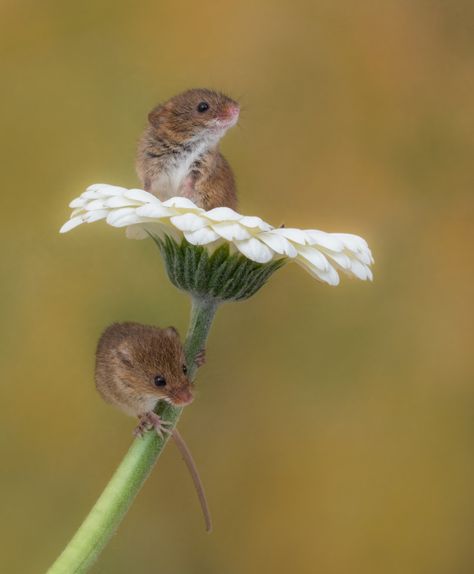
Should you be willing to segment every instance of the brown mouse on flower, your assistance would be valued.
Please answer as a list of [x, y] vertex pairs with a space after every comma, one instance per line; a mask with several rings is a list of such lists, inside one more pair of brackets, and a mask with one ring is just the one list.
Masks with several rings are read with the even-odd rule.
[[237, 205], [236, 188], [232, 169], [218, 149], [218, 143], [228, 129], [237, 123], [240, 111], [238, 103], [221, 93], [207, 89], [190, 89], [155, 107], [148, 115], [148, 124], [139, 142], [136, 162], [137, 172], [145, 190], [153, 194], [163, 201], [175, 196], [182, 196], [192, 200], [197, 206], [207, 210], [223, 206], [235, 209]]

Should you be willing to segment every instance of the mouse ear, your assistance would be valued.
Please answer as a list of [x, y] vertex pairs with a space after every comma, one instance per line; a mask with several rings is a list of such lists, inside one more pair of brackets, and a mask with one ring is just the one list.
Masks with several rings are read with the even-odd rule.
[[164, 328], [165, 333], [172, 336], [176, 336], [179, 338], [180, 336], [178, 331], [175, 327], [171, 326], [170, 326], [165, 329]]
[[163, 109], [163, 105], [162, 107], [161, 105], [156, 107], [148, 114], [148, 120], [151, 125], [156, 128], [159, 126], [160, 121], [161, 117], [161, 113]]
[[133, 358], [129, 348], [125, 345], [120, 345], [114, 349], [115, 354], [120, 361], [124, 364], [129, 367], [133, 367]]

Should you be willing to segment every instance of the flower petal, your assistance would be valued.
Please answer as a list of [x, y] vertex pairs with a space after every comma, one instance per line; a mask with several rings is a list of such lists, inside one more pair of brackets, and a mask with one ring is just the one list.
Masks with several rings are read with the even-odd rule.
[[69, 207], [73, 208], [74, 209], [83, 207], [86, 202], [86, 199], [82, 197], [82, 195], [74, 199], [69, 203]]
[[94, 197], [101, 196], [105, 196], [122, 195], [127, 189], [119, 186], [109, 185], [111, 184], [96, 183], [98, 184], [93, 184], [86, 189], [86, 192], [83, 193], [83, 197], [84, 195], [89, 192], [96, 194]]
[[124, 196], [112, 196], [105, 198], [103, 201], [104, 206], [105, 206], [109, 208], [118, 208], [132, 206], [130, 205], [134, 203], [132, 201]]
[[355, 259], [351, 259], [351, 267], [345, 272], [349, 275], [353, 275], [357, 278], [361, 280], [366, 280], [368, 279], [372, 280], [372, 274], [369, 268], [365, 265], [359, 261]]
[[211, 229], [207, 227], [202, 228], [192, 232], [184, 232], [184, 236], [188, 242], [194, 245], [203, 245], [211, 243], [219, 239], [219, 235]]
[[209, 223], [206, 219], [194, 213], [185, 213], [170, 218], [171, 223], [181, 231], [192, 232], [204, 227]]
[[78, 216], [69, 220], [61, 227], [60, 232], [61, 233], [65, 233], [73, 229], [84, 222], [82, 216]]
[[293, 228], [278, 228], [273, 231], [298, 244], [305, 245], [307, 241], [305, 234], [302, 230]]
[[295, 258], [298, 252], [291, 242], [284, 237], [272, 231], [267, 232], [263, 232], [258, 235], [258, 238], [262, 241], [277, 253], [281, 255], [285, 255], [291, 258]]
[[104, 219], [108, 216], [109, 212], [110, 211], [103, 209], [105, 210], [97, 210], [89, 212], [88, 212], [82, 216], [85, 222], [90, 223]]
[[257, 228], [263, 231], [269, 231], [273, 229], [273, 227], [267, 223], [263, 221], [260, 217], [254, 216], [240, 216], [239, 223], [244, 226], [252, 229]]
[[123, 196], [136, 202], [145, 203], [160, 201], [157, 197], [150, 193], [143, 190], [133, 188], [135, 189], [127, 189], [123, 192]]
[[83, 209], [87, 211], [93, 211], [99, 209], [103, 209], [104, 207], [104, 203], [103, 199], [96, 199], [91, 201], [90, 201], [85, 204]]
[[242, 216], [233, 210], [227, 207], [219, 207], [203, 212], [207, 218], [213, 221], [235, 221], [241, 219]]
[[344, 233], [335, 233], [333, 235], [339, 238], [344, 244], [347, 248], [353, 251], [357, 251], [359, 250], [366, 251], [368, 248], [367, 242], [361, 237], [357, 235]]
[[274, 252], [268, 247], [263, 243], [254, 237], [245, 240], [239, 241], [237, 240], [233, 242], [239, 251], [248, 258], [256, 262], [261, 263], [266, 263], [272, 260]]
[[313, 276], [320, 280], [329, 284], [329, 285], [336, 286], [339, 284], [340, 280], [339, 276], [335, 269], [331, 266], [326, 270], [322, 270], [314, 265], [307, 259], [299, 255], [296, 259], [296, 262], [304, 268]]
[[201, 208], [197, 207], [192, 201], [186, 198], [182, 197], [172, 197], [161, 204], [167, 207], [172, 207], [180, 209], [193, 209], [197, 211], [205, 212]]
[[[107, 220], [107, 224], [114, 226], [120, 226], [120, 220], [131, 215], [135, 217], [135, 223], [139, 223], [140, 221], [139, 217], [137, 217], [136, 212], [136, 208], [130, 207], [124, 207], [126, 208], [117, 209], [108, 213]], [[126, 225], [133, 223], [131, 222]]]
[[312, 245], [319, 245], [326, 248], [336, 252], [340, 252], [344, 249], [344, 245], [343, 241], [336, 236], [336, 234], [332, 234], [317, 230], [305, 230], [304, 232], [308, 240], [308, 243]]
[[327, 271], [331, 266], [328, 261], [326, 257], [319, 251], [315, 248], [310, 246], [302, 246], [298, 248], [298, 254], [310, 262], [313, 266], [322, 271]]
[[176, 210], [165, 206], [161, 203], [152, 204], [150, 203], [136, 208], [136, 214], [142, 217], [154, 218], [158, 219], [170, 217], [176, 215]]
[[224, 222], [216, 223], [211, 226], [214, 231], [223, 238], [231, 242], [235, 240], [244, 240], [253, 236], [243, 227], [239, 223], [226, 221]]
[[328, 250], [324, 250], [324, 255], [332, 260], [340, 267], [345, 270], [349, 269], [351, 266], [351, 260], [347, 255], [343, 253], [339, 253], [332, 251]]

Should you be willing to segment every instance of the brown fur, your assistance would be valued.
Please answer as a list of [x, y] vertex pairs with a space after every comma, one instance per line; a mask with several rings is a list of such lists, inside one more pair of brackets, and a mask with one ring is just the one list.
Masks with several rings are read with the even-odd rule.
[[[192, 384], [182, 370], [186, 363], [183, 348], [177, 331], [172, 327], [164, 329], [133, 323], [117, 323], [108, 327], [100, 338], [96, 353], [96, 361], [95, 378], [97, 390], [105, 400], [133, 416], [138, 416], [151, 411], [159, 400], [166, 400], [172, 404], [181, 405], [188, 404], [192, 399]], [[166, 384], [163, 388], [155, 386], [154, 379], [158, 374], [166, 378]]]
[[[205, 89], [192, 89], [177, 95], [166, 102], [154, 108], [148, 116], [149, 122], [139, 142], [136, 162], [137, 172], [145, 190], [164, 200], [176, 195], [187, 197], [199, 206], [207, 210], [220, 206], [237, 208], [236, 186], [231, 168], [218, 149], [218, 143], [228, 128], [235, 124], [238, 104], [223, 94]], [[197, 109], [200, 102], [209, 103], [209, 109], [201, 114]]]

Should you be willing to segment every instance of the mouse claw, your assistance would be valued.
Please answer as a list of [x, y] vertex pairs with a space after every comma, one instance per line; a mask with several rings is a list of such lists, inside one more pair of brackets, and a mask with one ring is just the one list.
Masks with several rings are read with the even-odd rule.
[[205, 349], [201, 349], [196, 355], [194, 361], [197, 367], [201, 367], [206, 361], [206, 351]]
[[139, 423], [135, 429], [133, 434], [137, 437], [142, 437], [144, 433], [154, 428], [156, 432], [161, 439], [165, 439], [163, 433], [171, 434], [171, 430], [166, 427], [173, 424], [169, 421], [162, 420], [160, 416], [153, 412], [149, 412], [139, 416]]
[[144, 433], [151, 429], [146, 421], [140, 421], [138, 425], [136, 427], [133, 432], [133, 435], [138, 438], [139, 437], [144, 437]]

